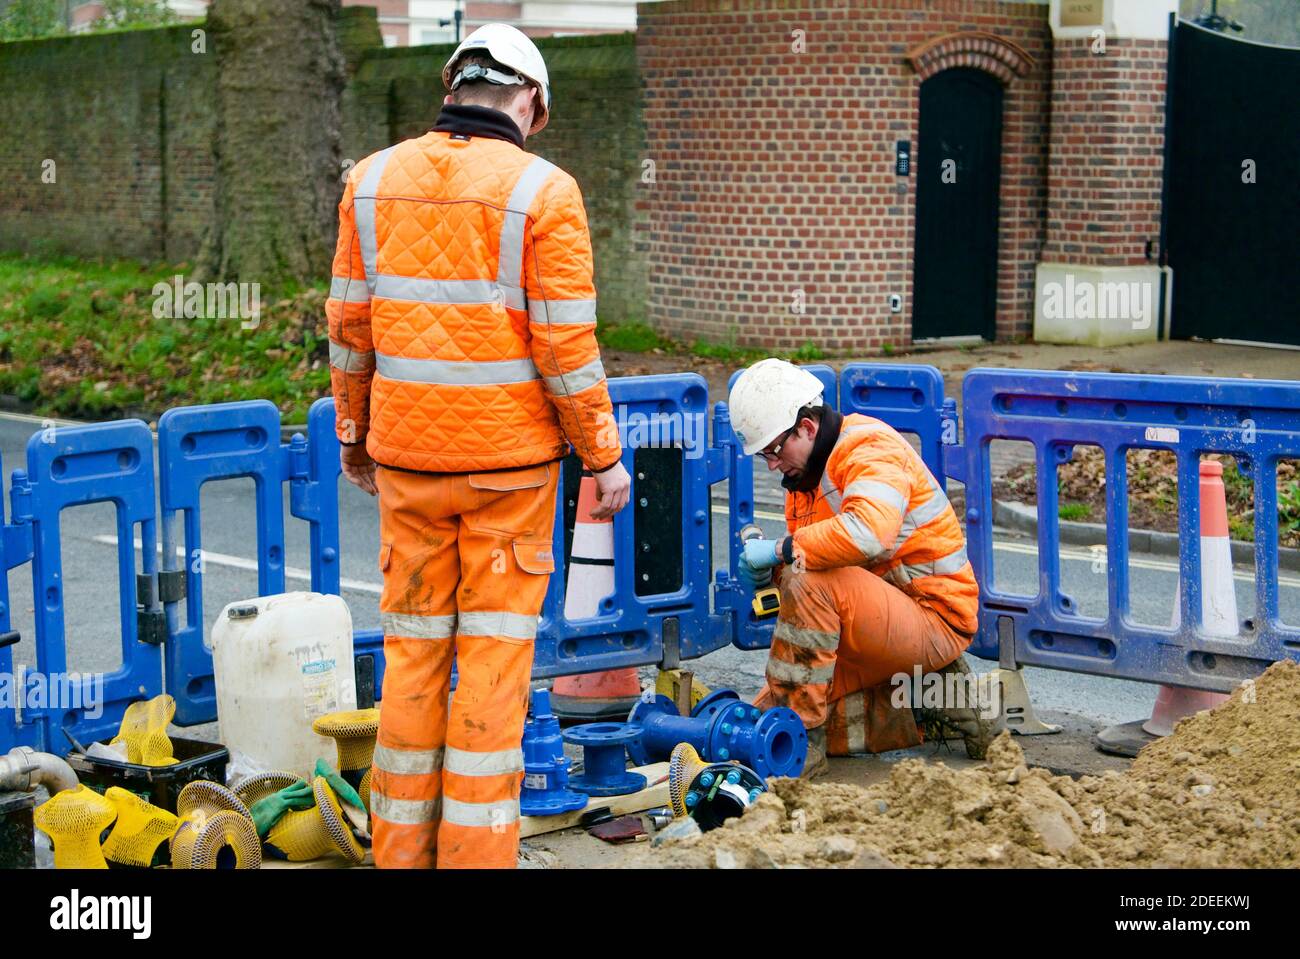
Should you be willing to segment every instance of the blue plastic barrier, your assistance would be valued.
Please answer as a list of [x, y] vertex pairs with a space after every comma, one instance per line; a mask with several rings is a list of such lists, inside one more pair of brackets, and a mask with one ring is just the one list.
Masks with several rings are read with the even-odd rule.
[[[1283, 625], [1278, 612], [1278, 528], [1276, 472], [1278, 458], [1300, 456], [1300, 383], [979, 369], [966, 374], [963, 407], [965, 469], [949, 473], [966, 481], [968, 550], [980, 586], [980, 629], [972, 653], [1013, 663], [1223, 691], [1256, 676], [1276, 659], [1300, 657], [1300, 631]], [[1235, 638], [1213, 638], [1202, 634], [1198, 470], [1202, 453], [1232, 454], [1242, 470], [1254, 476], [1256, 535], [1256, 610], [1252, 627]], [[1130, 617], [1129, 540], [1126, 451], [1133, 448], [1168, 449], [1176, 455], [1179, 496], [1180, 627], [1162, 628], [1135, 623]], [[1108, 590], [1109, 610], [1105, 618], [1084, 618], [1061, 587], [1056, 466], [1069, 460], [1073, 445], [1099, 445], [1106, 457]], [[992, 498], [989, 445], [993, 439], [1024, 440], [1034, 444], [1037, 476], [1039, 588], [1031, 598], [997, 591], [993, 576]]]
[[[255, 485], [257, 575], [259, 596], [283, 592], [285, 555], [282, 482], [285, 477], [285, 456], [280, 443], [280, 419], [278, 409], [268, 401], [248, 401], [210, 406], [175, 408], [164, 413], [158, 424], [159, 471], [165, 564], [166, 571], [183, 570], [186, 582], [185, 617], [180, 616], [180, 602], [166, 603], [170, 636], [167, 646], [167, 690], [177, 701], [176, 723], [186, 725], [210, 721], [217, 715], [211, 655], [204, 644], [200, 497], [203, 484], [212, 481], [249, 476]], [[178, 513], [184, 513], [183, 549], [178, 550], [175, 527]]]
[[[65, 729], [84, 743], [115, 734], [128, 704], [162, 692], [162, 612], [155, 594], [158, 568], [152, 436], [146, 424], [136, 419], [78, 427], [42, 429], [31, 437], [27, 446], [27, 470], [14, 470], [11, 492], [12, 525], [5, 530], [5, 566], [23, 562], [26, 537], [30, 534], [35, 622], [35, 681], [44, 685], [44, 695], [23, 696], [12, 723], [0, 725], [0, 748], [20, 744], [61, 753], [68, 751]], [[122, 667], [102, 677], [68, 671], [62, 560], [61, 513], [67, 507], [110, 501], [115, 507]], [[134, 542], [136, 525], [140, 529], [142, 582], [138, 582]]]
[[[563, 502], [557, 502], [555, 543], [556, 571], [550, 581], [535, 646], [533, 676], [539, 678], [697, 657], [727, 644], [731, 640], [729, 616], [711, 610], [709, 587], [711, 567], [711, 485], [727, 478], [726, 450], [710, 447], [707, 433], [708, 407], [707, 381], [695, 373], [609, 379], [609, 389], [624, 446], [623, 463], [632, 477], [630, 506], [614, 516], [614, 558], [615, 592], [603, 601], [598, 617], [575, 621], [564, 617], [565, 562]], [[682, 519], [682, 573], [680, 587], [667, 592], [646, 594], [637, 590], [635, 556], [645, 542], [637, 523], [663, 523], [666, 515]], [[681, 502], [657, 510], [647, 501], [643, 520], [638, 518], [638, 506], [643, 498], [638, 486], [646, 471], [638, 467], [638, 449], [680, 447]]]
[[956, 401], [945, 399], [943, 377], [935, 367], [923, 365], [853, 363], [841, 369], [839, 380], [839, 409], [844, 414], [865, 414], [881, 420], [900, 432], [915, 434], [919, 439], [921, 457], [940, 484], [946, 487], [945, 474], [946, 450], [958, 442]]
[[38, 746], [38, 735], [41, 730], [36, 726], [19, 727], [18, 722], [22, 714], [21, 702], [23, 694], [21, 677], [14, 671], [12, 646], [21, 640], [20, 634], [12, 630], [7, 572], [32, 560], [33, 548], [30, 523], [9, 524], [5, 520], [5, 503], [0, 498], [0, 573], [0, 639], [0, 683], [5, 683], [5, 696], [0, 708], [0, 751], [6, 751], [16, 745]]
[[[967, 374], [962, 407], [964, 442], [958, 446], [955, 403], [944, 398], [941, 374], [927, 366], [851, 364], [837, 376], [826, 366], [810, 367], [827, 385], [826, 400], [847, 413], [864, 412], [916, 436], [931, 472], [967, 483], [967, 547], [981, 585], [980, 630], [971, 651], [987, 659], [1225, 691], [1278, 659], [1300, 654], [1300, 632], [1281, 623], [1278, 611], [1276, 466], [1280, 457], [1300, 457], [1300, 383], [983, 370]], [[105, 679], [99, 716], [61, 701], [0, 713], [0, 749], [19, 743], [64, 753], [63, 727], [84, 742], [114, 733], [126, 704], [162, 692], [162, 641], [166, 643], [167, 690], [177, 699], [177, 723], [186, 726], [216, 718], [211, 658], [203, 642], [200, 490], [209, 481], [249, 476], [255, 483], [257, 586], [263, 595], [285, 590], [284, 484], [291, 514], [310, 525], [312, 589], [336, 594], [340, 589], [339, 453], [332, 398], [312, 405], [306, 433], [281, 443], [278, 410], [260, 401], [170, 410], [160, 420], [157, 440], [164, 563], [157, 563], [152, 437], [137, 420], [42, 430], [27, 445], [27, 469], [14, 471], [9, 523], [0, 504], [0, 563], [6, 571], [33, 562], [36, 674], [61, 680], [67, 669], [58, 515], [65, 507], [110, 500], [116, 506], [123, 666]], [[614, 518], [615, 590], [593, 618], [574, 621], [564, 617], [566, 496], [556, 498], [555, 573], [549, 582], [535, 647], [536, 678], [692, 659], [730, 643], [749, 650], [769, 645], [772, 623], [753, 620], [749, 593], [735, 576], [739, 529], [754, 520], [753, 460], [740, 450], [723, 402], [708, 410], [706, 382], [694, 373], [609, 380], [632, 486], [632, 504]], [[1039, 523], [1039, 589], [1033, 598], [998, 592], [993, 581], [989, 443], [994, 439], [1025, 440], [1036, 448], [1040, 516], [1057, 516], [1055, 469], [1077, 444], [1098, 444], [1107, 456], [1109, 612], [1105, 618], [1083, 618], [1062, 590], [1056, 520]], [[1256, 613], [1250, 629], [1234, 640], [1201, 636], [1198, 460], [1204, 452], [1229, 453], [1256, 479]], [[1171, 448], [1179, 460], [1181, 627], [1165, 629], [1136, 624], [1129, 615], [1126, 450], [1135, 447]], [[713, 571], [711, 489], [727, 481], [729, 564]], [[645, 566], [666, 516], [679, 517], [666, 578]], [[355, 633], [355, 655], [373, 658], [376, 689], [383, 684], [382, 634], [375, 629]], [[0, 582], [0, 635], [11, 628], [7, 583]], [[13, 649], [0, 645], [0, 674], [13, 680]], [[138, 578], [133, 541], [137, 524], [143, 546]], [[83, 701], [95, 692], [78, 685]]]

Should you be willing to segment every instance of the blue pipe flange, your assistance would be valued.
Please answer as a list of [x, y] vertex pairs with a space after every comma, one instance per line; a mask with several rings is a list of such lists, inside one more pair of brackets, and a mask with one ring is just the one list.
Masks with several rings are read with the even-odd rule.
[[739, 694], [730, 689], [717, 689], [701, 699], [691, 712], [691, 717], [710, 719], [722, 708], [740, 701]]
[[806, 730], [798, 714], [786, 707], [775, 707], [761, 714], [756, 723], [752, 719], [752, 711], [758, 708], [739, 704], [717, 715], [711, 724], [706, 758], [712, 762], [734, 760], [750, 767], [762, 778], [799, 776], [806, 762], [808, 743]]
[[587, 795], [568, 788], [568, 774], [569, 762], [564, 753], [562, 738], [558, 719], [551, 711], [549, 690], [539, 689], [531, 693], [531, 714], [525, 725], [522, 743], [525, 768], [520, 800], [521, 814], [531, 816], [547, 816], [583, 808], [588, 802]]
[[612, 796], [638, 792], [646, 786], [646, 776], [626, 770], [627, 745], [641, 734], [641, 726], [625, 723], [591, 723], [572, 727], [562, 733], [564, 741], [584, 749], [584, 771], [570, 778], [570, 787], [591, 796]]
[[706, 749], [709, 728], [707, 720], [681, 716], [672, 699], [663, 695], [656, 695], [653, 700], [642, 700], [633, 707], [627, 722], [641, 726], [641, 733], [626, 746], [634, 764], [641, 766], [666, 759], [679, 742], [688, 742], [702, 754]]

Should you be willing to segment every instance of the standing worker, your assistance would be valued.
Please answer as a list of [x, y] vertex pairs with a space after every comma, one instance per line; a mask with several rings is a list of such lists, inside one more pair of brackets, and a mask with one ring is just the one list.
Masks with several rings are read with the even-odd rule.
[[[598, 518], [622, 510], [630, 491], [597, 342], [591, 244], [581, 192], [572, 176], [523, 149], [525, 138], [544, 129], [551, 111], [548, 74], [540, 52], [522, 32], [500, 23], [482, 26], [457, 47], [442, 72], [449, 94], [431, 132], [366, 157], [350, 173], [340, 206], [340, 229], [328, 302], [331, 375], [343, 472], [351, 482], [379, 498], [383, 591], [380, 604], [386, 662], [372, 784], [373, 850], [378, 867], [515, 867], [518, 847], [521, 746], [537, 623], [553, 564], [552, 540], [559, 462], [571, 445], [598, 485]], [[453, 655], [460, 677], [448, 704]]]
[[768, 585], [779, 565], [781, 603], [766, 670], [766, 685], [755, 704], [788, 706], [798, 712], [809, 731], [808, 776], [825, 768], [825, 756], [902, 748], [919, 743], [917, 720], [936, 734], [950, 729], [962, 737], [972, 758], [983, 758], [996, 725], [969, 701], [920, 711], [895, 707], [895, 677], [921, 672], [969, 672], [962, 658], [977, 627], [978, 590], [957, 518], [939, 483], [907, 441], [884, 422], [861, 414], [843, 416], [823, 403], [821, 381], [811, 373], [778, 359], [765, 359], [741, 373], [729, 395], [730, 421], [747, 455], [759, 455], [783, 474], [788, 535], [779, 540], [754, 539], [746, 541], [738, 572], [752, 588]]

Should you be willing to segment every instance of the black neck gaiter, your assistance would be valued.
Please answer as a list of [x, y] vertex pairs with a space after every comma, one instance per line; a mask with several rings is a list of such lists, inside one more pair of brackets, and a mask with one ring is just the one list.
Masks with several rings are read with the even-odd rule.
[[819, 486], [828, 458], [838, 439], [843, 419], [842, 415], [826, 406], [821, 420], [811, 453], [800, 479], [792, 482], [789, 478], [782, 479], [782, 486], [789, 492], [807, 492], [815, 489]]
[[447, 104], [442, 107], [432, 131], [465, 136], [482, 136], [510, 141], [522, 149], [525, 140], [518, 127], [508, 115], [501, 111], [477, 105], [465, 104]]

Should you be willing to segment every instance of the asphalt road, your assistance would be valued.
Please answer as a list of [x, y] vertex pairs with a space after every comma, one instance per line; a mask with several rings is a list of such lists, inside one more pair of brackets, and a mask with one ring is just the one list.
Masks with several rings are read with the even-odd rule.
[[[81, 671], [110, 671], [121, 665], [120, 621], [113, 613], [117, 594], [116, 525], [112, 504], [100, 503], [67, 509], [61, 521], [69, 669]], [[202, 541], [205, 554], [204, 635], [209, 635], [215, 617], [227, 602], [256, 595], [255, 551], [256, 529], [252, 479], [208, 483], [202, 495]], [[1100, 722], [1124, 721], [1148, 715], [1155, 689], [1149, 685], [1030, 667], [1026, 678], [1035, 703], [1041, 710], [1075, 713]], [[343, 595], [350, 607], [356, 629], [379, 626], [378, 519], [376, 501], [340, 480]], [[1150, 623], [1169, 623], [1177, 577], [1176, 565], [1169, 557], [1133, 556], [1131, 576], [1135, 618]], [[728, 685], [747, 695], [760, 688], [766, 652], [725, 648], [692, 662], [699, 679], [711, 686]], [[1085, 615], [1100, 615], [1107, 607], [1107, 578], [1086, 549], [1070, 547], [1061, 552], [1064, 585]], [[1032, 540], [1006, 532], [996, 542], [997, 583], [1005, 589], [1029, 592], [1037, 590], [1037, 559]], [[32, 581], [29, 565], [12, 570], [8, 575], [12, 624], [24, 637], [13, 649], [15, 662], [34, 666]], [[0, 417], [0, 438], [6, 519], [9, 515], [11, 472], [24, 463], [27, 439], [42, 426], [40, 420], [5, 414]], [[309, 589], [307, 525], [289, 516], [287, 486], [284, 501], [289, 589]], [[1286, 573], [1281, 581], [1282, 621], [1300, 625], [1300, 576]], [[1253, 615], [1253, 569], [1237, 569], [1235, 582], [1241, 618]], [[724, 563], [725, 509], [714, 505], [715, 564]], [[779, 513], [760, 503], [759, 521], [772, 535], [784, 528]], [[976, 670], [992, 669], [995, 664], [972, 659]]]

